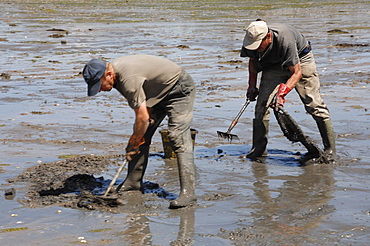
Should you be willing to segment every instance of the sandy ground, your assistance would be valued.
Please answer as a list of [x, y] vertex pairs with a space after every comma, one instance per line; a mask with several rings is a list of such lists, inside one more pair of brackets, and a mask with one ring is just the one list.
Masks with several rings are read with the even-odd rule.
[[[365, 1], [318, 1], [314, 3], [271, 2], [209, 1], [156, 1], [152, 3], [80, 1], [3, 1], [0, 40], [0, 122], [2, 155], [0, 161], [0, 245], [63, 245], [87, 243], [91, 245], [368, 245], [370, 231], [369, 180], [369, 124], [368, 101], [370, 76], [368, 70], [370, 62], [369, 4]], [[162, 56], [174, 61], [186, 69], [197, 83], [197, 95], [193, 126], [198, 132], [195, 143], [195, 163], [197, 167], [197, 206], [176, 210], [168, 210], [168, 199], [174, 199], [179, 190], [176, 162], [163, 158], [163, 148], [160, 134], [156, 134], [153, 141], [149, 166], [146, 174], [146, 194], [130, 193], [107, 199], [96, 196], [106, 188], [122, 161], [122, 154], [132, 130], [133, 115], [126, 102], [117, 92], [103, 93], [91, 98], [86, 96], [86, 87], [80, 74], [84, 64], [93, 57], [100, 57], [110, 60], [123, 55], [144, 53]], [[251, 162], [243, 157], [251, 147], [253, 109], [254, 103], [250, 105], [233, 131], [241, 140], [231, 142], [217, 137], [217, 131], [225, 131], [245, 101], [247, 78], [247, 60], [239, 57], [239, 51], [247, 23], [259, 17], [267, 21], [291, 24], [303, 32], [312, 42], [322, 85], [323, 97], [331, 112], [336, 135], [339, 159], [335, 164], [301, 167], [296, 160], [306, 150], [298, 143], [292, 144], [283, 136], [275, 119], [271, 119], [268, 150], [270, 155], [261, 162]], [[322, 146], [314, 121], [306, 114], [296, 95], [294, 91], [287, 96], [286, 108], [308, 136]], [[118, 180], [123, 181], [126, 169]], [[160, 128], [165, 129], [166, 121]]]

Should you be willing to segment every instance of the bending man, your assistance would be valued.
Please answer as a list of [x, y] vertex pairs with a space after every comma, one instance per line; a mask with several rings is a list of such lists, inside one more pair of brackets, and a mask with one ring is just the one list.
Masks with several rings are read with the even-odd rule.
[[166, 59], [149, 55], [131, 55], [118, 58], [109, 63], [100, 59], [93, 59], [86, 64], [83, 70], [83, 75], [88, 87], [88, 96], [93, 96], [102, 91], [109, 91], [115, 88], [127, 99], [129, 106], [135, 111], [135, 118], [134, 129], [126, 148], [126, 157], [129, 161], [127, 177], [124, 182], [117, 187], [117, 191], [143, 190], [143, 177], [147, 166], [151, 139], [157, 128], [164, 118], [168, 115], [168, 125], [169, 137], [174, 146], [178, 165], [181, 191], [177, 199], [170, 201], [170, 208], [176, 208], [188, 206], [196, 202], [195, 189], [195, 170], [190, 125], [192, 121], [195, 96], [195, 85], [193, 79], [182, 69], [176, 64]]

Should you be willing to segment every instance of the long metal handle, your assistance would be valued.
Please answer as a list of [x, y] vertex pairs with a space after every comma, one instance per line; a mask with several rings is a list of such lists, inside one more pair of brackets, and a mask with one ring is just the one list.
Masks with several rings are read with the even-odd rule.
[[105, 192], [103, 196], [107, 196], [113, 186], [117, 180], [120, 174], [125, 166], [127, 162], [127, 159], [125, 159], [122, 164], [117, 171], [114, 177], [110, 183], [110, 184]]
[[228, 135], [235, 126], [237, 124], [239, 119], [244, 112], [248, 105], [249, 105], [250, 101], [250, 99], [246, 99], [248, 100], [246, 101], [241, 109], [238, 114], [232, 122], [227, 131], [227, 133]]

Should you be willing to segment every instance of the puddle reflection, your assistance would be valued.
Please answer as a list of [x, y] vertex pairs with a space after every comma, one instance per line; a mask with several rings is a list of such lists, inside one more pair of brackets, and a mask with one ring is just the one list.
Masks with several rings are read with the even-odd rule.
[[329, 214], [335, 210], [335, 207], [329, 204], [332, 197], [335, 182], [333, 178], [332, 167], [329, 165], [319, 165], [304, 167], [301, 173], [295, 176], [283, 174], [274, 175], [265, 164], [252, 162], [252, 170], [255, 181], [253, 184], [253, 191], [257, 199], [253, 207], [255, 208], [252, 214], [254, 218], [254, 225], [264, 227], [276, 233], [285, 233], [305, 235], [300, 233], [303, 231], [307, 233], [319, 226], [321, 221]]

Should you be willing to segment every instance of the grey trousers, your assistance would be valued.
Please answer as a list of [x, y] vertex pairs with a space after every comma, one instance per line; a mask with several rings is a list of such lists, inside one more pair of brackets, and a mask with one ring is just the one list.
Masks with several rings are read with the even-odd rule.
[[[133, 190], [142, 190], [142, 181], [147, 167], [149, 154], [149, 149], [153, 135], [160, 124], [167, 115], [168, 117], [168, 126], [169, 138], [173, 145], [178, 156], [177, 160], [179, 168], [180, 182], [181, 187], [185, 187], [185, 197], [193, 201], [194, 191], [194, 169], [195, 171], [193, 148], [190, 127], [193, 116], [193, 108], [195, 97], [195, 84], [191, 77], [183, 70], [179, 79], [175, 85], [164, 99], [150, 110], [150, 114], [152, 120], [144, 136], [145, 143], [139, 147], [140, 152], [134, 156], [128, 165], [128, 171], [126, 179], [117, 189], [123, 188], [124, 191]], [[185, 199], [176, 202], [181, 205], [188, 201]]]
[[[300, 59], [302, 74], [302, 78], [297, 84], [295, 89], [304, 105], [306, 112], [313, 116], [315, 118], [329, 119], [331, 115], [320, 94], [320, 83], [314, 58], [312, 52], [310, 52]], [[279, 68], [275, 69], [265, 69], [262, 71], [261, 82], [259, 88], [259, 96], [258, 94], [255, 110], [255, 118], [261, 120], [270, 120], [270, 115], [269, 104], [271, 100], [270, 94], [274, 94], [277, 86], [281, 83], [285, 83], [291, 75], [291, 71], [284, 71]]]
[[165, 117], [168, 116], [168, 126], [169, 138], [173, 145], [175, 153], [189, 153], [193, 154], [193, 147], [190, 128], [193, 117], [193, 107], [195, 99], [196, 88], [193, 80], [187, 72], [183, 71], [182, 72], [178, 81], [167, 96], [159, 103], [152, 108], [151, 113], [151, 118], [155, 121], [148, 128], [144, 136], [145, 140], [143, 147], [146, 145], [150, 145], [152, 137], [158, 127]]

